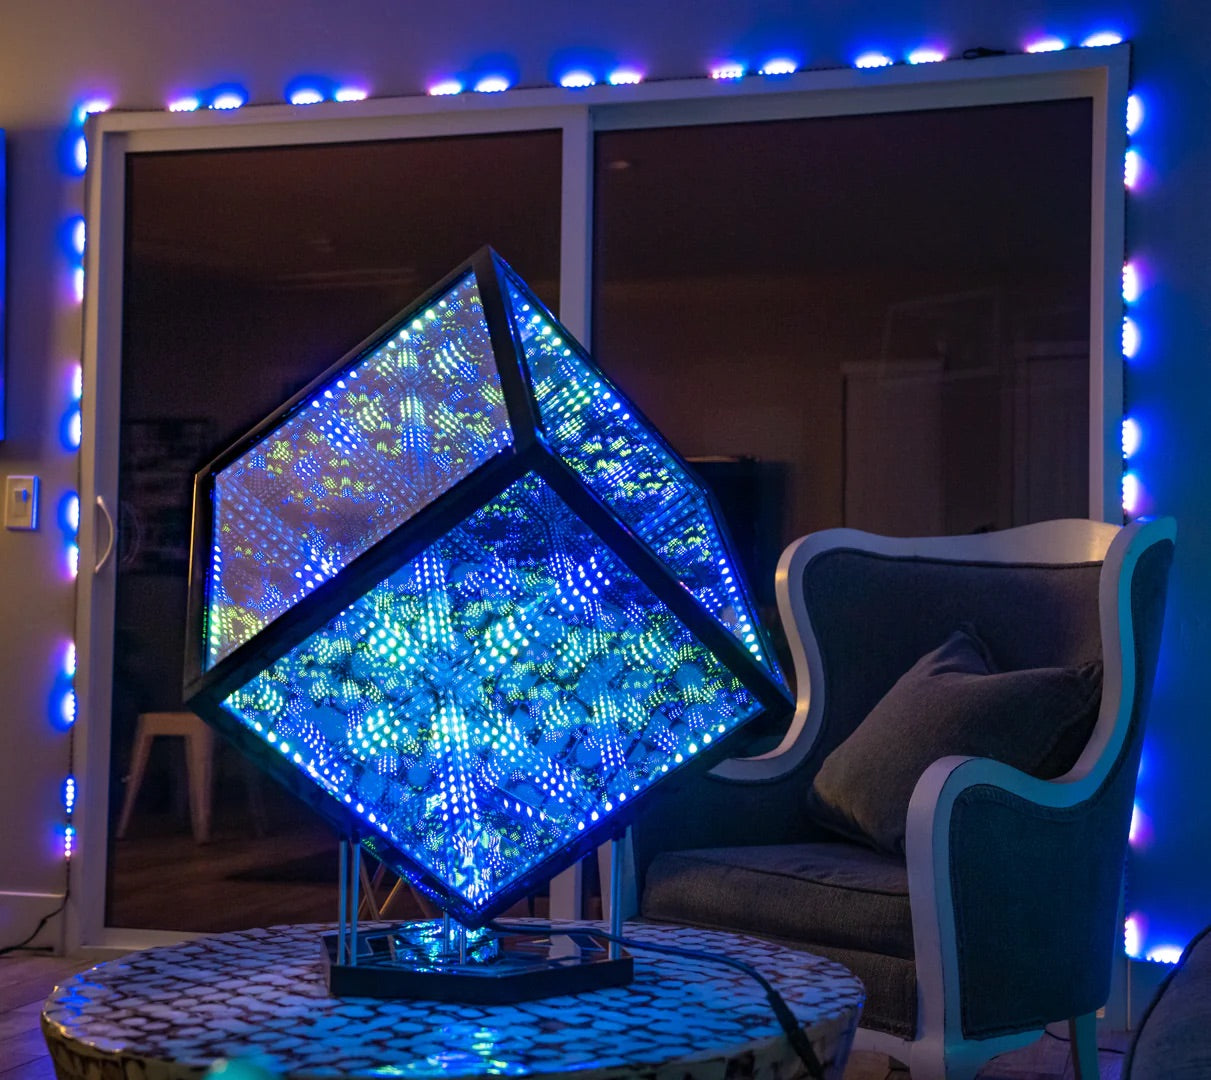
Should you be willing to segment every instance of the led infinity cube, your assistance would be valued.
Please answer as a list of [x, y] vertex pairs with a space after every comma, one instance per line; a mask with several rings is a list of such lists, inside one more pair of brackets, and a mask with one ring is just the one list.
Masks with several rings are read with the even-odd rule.
[[481, 925], [621, 827], [657, 781], [715, 753], [722, 739], [765, 710], [789, 709], [787, 689], [725, 536], [718, 508], [699, 479], [494, 251], [483, 249], [199, 473], [195, 488], [185, 700], [262, 766], [469, 927]]

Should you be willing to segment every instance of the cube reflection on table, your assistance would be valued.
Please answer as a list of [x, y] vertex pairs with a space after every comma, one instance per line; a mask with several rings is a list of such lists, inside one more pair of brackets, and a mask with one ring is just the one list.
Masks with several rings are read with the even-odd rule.
[[497, 255], [485, 248], [199, 474], [196, 492], [186, 700], [263, 765], [468, 926], [479, 926], [617, 829], [652, 784], [714, 751], [722, 739], [765, 710], [789, 708], [786, 687], [725, 538], [716, 507], [699, 480]]

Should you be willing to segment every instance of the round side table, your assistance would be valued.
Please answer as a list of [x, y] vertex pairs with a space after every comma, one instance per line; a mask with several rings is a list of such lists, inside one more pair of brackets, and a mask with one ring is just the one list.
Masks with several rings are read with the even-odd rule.
[[[139, 952], [78, 974], [54, 990], [43, 1009], [42, 1026], [59, 1080], [196, 1080], [218, 1059], [246, 1059], [290, 1080], [347, 1080], [372, 1077], [453, 1078], [500, 1076], [597, 1080], [633, 1077], [674, 1080], [752, 1077], [787, 1078], [805, 1074], [757, 984], [744, 974], [719, 964], [635, 951], [635, 980], [630, 986], [502, 1006], [330, 997], [321, 972], [319, 935], [329, 927], [310, 924], [223, 934]], [[830, 1080], [841, 1080], [864, 995], [860, 982], [843, 966], [816, 956], [735, 934], [669, 926], [630, 925], [625, 932], [635, 939], [732, 956], [753, 965], [775, 984], [806, 1032]]]

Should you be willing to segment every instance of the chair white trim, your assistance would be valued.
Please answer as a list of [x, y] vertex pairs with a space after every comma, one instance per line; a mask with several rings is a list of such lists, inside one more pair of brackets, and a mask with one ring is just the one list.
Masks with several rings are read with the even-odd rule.
[[1041, 780], [997, 761], [981, 758], [949, 757], [933, 762], [917, 783], [910, 803], [906, 833], [906, 846], [918, 992], [918, 1028], [915, 1041], [880, 1038], [881, 1048], [921, 1075], [964, 1080], [992, 1056], [1036, 1039], [1042, 1029], [989, 1040], [968, 1040], [963, 1035], [954, 906], [949, 865], [950, 819], [959, 794], [975, 786], [993, 786], [1044, 808], [1074, 807], [1097, 793], [1117, 757], [1130, 725], [1136, 678], [1131, 601], [1132, 574], [1142, 552], [1159, 541], [1175, 539], [1175, 524], [1171, 518], [1117, 530], [1104, 557], [1099, 583], [1103, 661], [1103, 693], [1097, 723], [1088, 744], [1071, 771], [1053, 780]]
[[792, 770], [808, 755], [818, 736], [824, 712], [823, 673], [818, 644], [801, 586], [805, 566], [816, 556], [828, 550], [843, 548], [895, 557], [995, 563], [1037, 563], [1043, 566], [1102, 561], [1120, 527], [1076, 518], [1033, 524], [996, 532], [954, 537], [892, 538], [844, 528], [825, 530], [802, 537], [787, 547], [777, 566], [775, 586], [779, 613], [788, 633], [798, 691], [796, 709], [787, 732], [778, 747], [760, 756], [729, 759], [716, 766], [711, 775], [731, 781], [768, 782]]
[[[806, 536], [788, 547], [779, 564], [776, 585], [780, 613], [789, 633], [798, 687], [797, 708], [787, 735], [776, 749], [759, 757], [724, 761], [713, 773], [730, 781], [767, 782], [785, 774], [803, 761], [818, 738], [824, 714], [823, 671], [818, 643], [801, 587], [807, 563], [824, 551], [843, 548], [896, 557], [1057, 566], [1101, 561], [1099, 601], [1103, 655], [1103, 694], [1094, 733], [1071, 771], [1053, 780], [1042, 780], [990, 759], [949, 756], [932, 764], [916, 784], [908, 813], [906, 847], [918, 996], [917, 1031], [911, 1040], [860, 1028], [854, 1046], [885, 1053], [908, 1065], [919, 1080], [969, 1080], [989, 1058], [1032, 1042], [1043, 1032], [1031, 1030], [978, 1040], [963, 1037], [961, 994], [949, 860], [951, 813], [960, 794], [975, 786], [993, 786], [1043, 808], [1075, 807], [1097, 793], [1118, 756], [1129, 729], [1136, 686], [1131, 590], [1135, 567], [1143, 552], [1162, 540], [1174, 541], [1177, 528], [1171, 518], [1125, 527], [1078, 520], [1048, 522], [995, 533], [959, 537], [893, 539], [841, 528]], [[1080, 1080], [1096, 1076], [1096, 1059], [1090, 1066], [1083, 1054]], [[1073, 1029], [1088, 1035], [1090, 1017], [1073, 1017]]]

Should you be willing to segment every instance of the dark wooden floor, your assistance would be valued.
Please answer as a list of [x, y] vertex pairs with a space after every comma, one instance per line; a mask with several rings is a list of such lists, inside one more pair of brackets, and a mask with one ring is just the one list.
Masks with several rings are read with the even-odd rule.
[[[1068, 1043], [1064, 1040], [1047, 1036], [1030, 1046], [993, 1059], [978, 1074], [979, 1080], [1075, 1080]], [[907, 1072], [891, 1072], [887, 1057], [866, 1052], [854, 1052], [845, 1073], [845, 1080], [912, 1080]], [[1124, 1033], [1111, 1033], [1100, 1038], [1099, 1069], [1101, 1080], [1120, 1080], [1122, 1056], [1130, 1037]]]
[[248, 814], [225, 813], [222, 806], [216, 808], [212, 842], [197, 845], [190, 834], [187, 818], [171, 813], [137, 813], [127, 838], [113, 842], [106, 925], [134, 929], [158, 929], [210, 933], [276, 924], [326, 921], [336, 917], [337, 844], [331, 828], [301, 812], [291, 816], [276, 815], [258, 832]]
[[42, 1003], [56, 985], [71, 975], [93, 965], [94, 960], [55, 958], [18, 952], [0, 958], [0, 1080], [53, 1080], [54, 1076], [39, 1025], [39, 1019]]
[[[114, 843], [106, 925], [131, 929], [216, 933], [271, 925], [334, 921], [337, 914], [337, 845], [332, 831], [321, 822], [304, 819], [276, 823], [265, 835], [254, 835], [248, 822], [235, 818], [216, 826], [211, 843], [195, 844], [185, 821], [171, 816], [147, 816], [137, 822], [129, 838]], [[426, 916], [409, 891], [402, 891], [385, 914], [398, 920]], [[524, 900], [505, 914], [546, 914], [545, 896], [537, 896], [532, 903]], [[395, 875], [388, 876], [376, 894], [380, 902], [385, 900]]]

